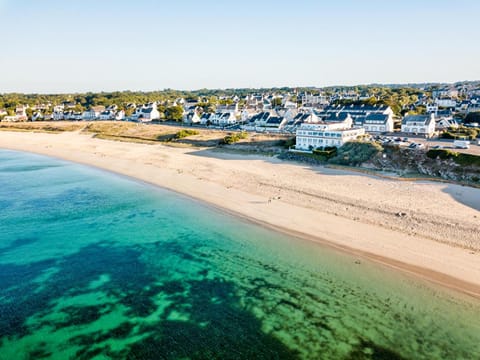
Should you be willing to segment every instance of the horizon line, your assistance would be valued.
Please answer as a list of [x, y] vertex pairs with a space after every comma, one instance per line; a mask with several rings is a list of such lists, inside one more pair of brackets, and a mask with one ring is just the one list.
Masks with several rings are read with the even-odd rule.
[[62, 95], [71, 95], [91, 93], [103, 93], [126, 92], [140, 92], [147, 93], [172, 91], [185, 92], [214, 91], [247, 90], [292, 89], [300, 88], [311, 89], [345, 88], [383, 86], [394, 86], [403, 87], [425, 85], [455, 85], [463, 83], [480, 83], [480, 79], [475, 80], [461, 80], [452, 82], [448, 81], [444, 82], [440, 81], [412, 82], [398, 83], [382, 83], [378, 82], [353, 84], [351, 85], [341, 84], [320, 86], [310, 85], [286, 86], [279, 86], [243, 87], [220, 87], [188, 89], [170, 88], [169, 87], [161, 89], [146, 89], [142, 90], [138, 89], [106, 90], [84, 90], [80, 91], [76, 90], [72, 91], [48, 92], [41, 92], [5, 91], [0, 91], [0, 96], [13, 94], [32, 95], [47, 95], [51, 96]]

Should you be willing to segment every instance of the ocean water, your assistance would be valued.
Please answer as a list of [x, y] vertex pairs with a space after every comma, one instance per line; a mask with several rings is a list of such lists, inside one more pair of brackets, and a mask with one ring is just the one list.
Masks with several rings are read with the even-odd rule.
[[170, 192], [95, 169], [36, 155], [0, 150], [0, 359], [348, 359], [480, 359], [480, 301], [442, 288], [317, 244], [272, 232]]

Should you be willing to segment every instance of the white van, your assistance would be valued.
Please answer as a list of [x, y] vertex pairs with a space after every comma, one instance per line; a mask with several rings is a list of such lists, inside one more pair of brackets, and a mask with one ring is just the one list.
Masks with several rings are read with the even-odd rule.
[[453, 144], [455, 148], [464, 149], [469, 149], [470, 147], [470, 141], [462, 140], [454, 140]]

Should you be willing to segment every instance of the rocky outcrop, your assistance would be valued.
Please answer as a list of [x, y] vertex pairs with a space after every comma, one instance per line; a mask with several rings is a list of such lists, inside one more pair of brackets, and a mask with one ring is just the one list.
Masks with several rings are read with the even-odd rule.
[[480, 184], [480, 167], [475, 165], [461, 165], [452, 159], [431, 158], [427, 156], [427, 151], [395, 148], [385, 150], [384, 154], [376, 157], [370, 161], [371, 165], [378, 169], [389, 171], [394, 171], [402, 175], [410, 173], [417, 173], [428, 176], [437, 177], [448, 180], [460, 181], [469, 183]]

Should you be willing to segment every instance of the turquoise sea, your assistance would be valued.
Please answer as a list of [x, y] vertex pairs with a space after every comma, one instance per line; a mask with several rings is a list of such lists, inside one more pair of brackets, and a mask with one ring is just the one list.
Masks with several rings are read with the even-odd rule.
[[0, 359], [400, 359], [480, 359], [480, 301], [431, 284], [317, 244], [283, 235], [224, 214], [220, 211], [170, 192], [92, 168], [27, 153], [0, 151]]

